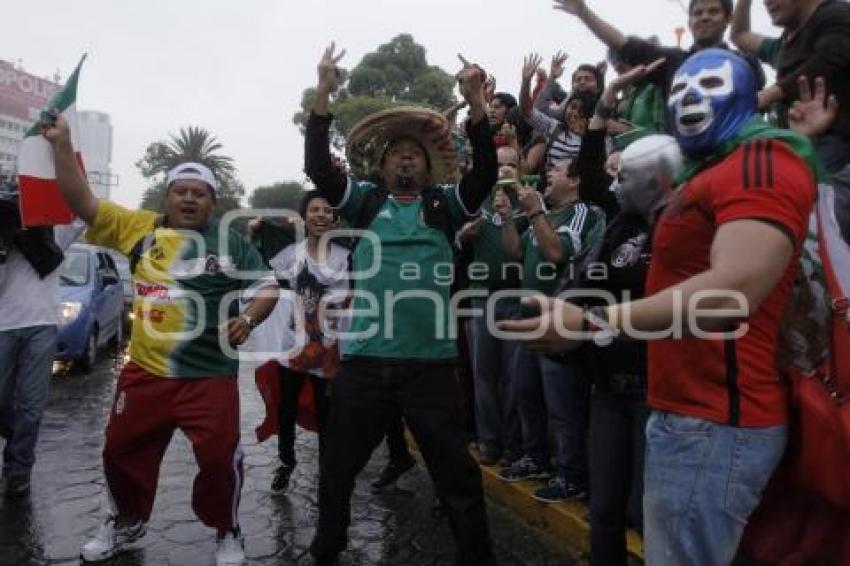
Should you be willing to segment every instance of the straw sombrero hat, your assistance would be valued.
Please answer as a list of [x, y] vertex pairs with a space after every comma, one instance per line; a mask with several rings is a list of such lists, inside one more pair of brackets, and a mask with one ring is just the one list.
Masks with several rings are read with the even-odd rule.
[[424, 147], [429, 156], [432, 178], [435, 183], [445, 183], [456, 182], [458, 178], [458, 164], [450, 126], [443, 115], [433, 110], [421, 107], [397, 107], [378, 112], [364, 118], [351, 129], [347, 141], [347, 158], [354, 174], [358, 176], [366, 176], [378, 173], [382, 156], [388, 144], [398, 138], [403, 137], [415, 139]]

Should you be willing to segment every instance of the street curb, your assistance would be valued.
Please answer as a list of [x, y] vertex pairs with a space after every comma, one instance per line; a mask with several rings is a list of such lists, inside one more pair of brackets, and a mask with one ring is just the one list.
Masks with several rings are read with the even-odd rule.
[[[543, 534], [545, 539], [555, 550], [568, 555], [575, 555], [578, 551], [584, 559], [590, 555], [590, 528], [587, 505], [581, 502], [543, 503], [534, 499], [533, 494], [540, 486], [539, 482], [529, 480], [514, 482], [506, 482], [499, 477], [499, 466], [484, 466], [479, 464], [485, 496], [493, 502], [511, 512], [516, 513], [516, 517]], [[643, 545], [641, 537], [630, 528], [627, 532], [627, 549], [629, 556], [629, 564], [643, 564]], [[422, 456], [413, 437], [407, 429], [405, 435], [412, 454], [422, 465]], [[478, 462], [477, 450], [470, 449], [470, 455]]]
[[[499, 478], [497, 466], [480, 466], [485, 493], [488, 498], [511, 511], [533, 528], [541, 530], [558, 550], [568, 554], [573, 554], [577, 551], [586, 557], [590, 549], [590, 528], [586, 504], [578, 502], [550, 503], [543, 503], [533, 499], [533, 493], [541, 485], [534, 481], [507, 482]], [[640, 537], [630, 529], [627, 533], [627, 546], [631, 559], [643, 562], [643, 546]]]

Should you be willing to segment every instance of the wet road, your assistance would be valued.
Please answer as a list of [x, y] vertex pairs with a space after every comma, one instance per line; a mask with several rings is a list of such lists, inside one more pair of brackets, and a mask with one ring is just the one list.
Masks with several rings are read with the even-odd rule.
[[[0, 565], [77, 564], [80, 544], [98, 528], [103, 481], [100, 457], [104, 428], [111, 403], [118, 366], [115, 355], [104, 352], [96, 368], [89, 374], [71, 373], [53, 378], [49, 405], [43, 419], [30, 498], [17, 501], [0, 500]], [[317, 449], [314, 436], [299, 430], [298, 445], [299, 464], [286, 495], [274, 498], [268, 489], [276, 465], [276, 438], [258, 445], [253, 432], [264, 411], [250, 374], [240, 379], [242, 400], [242, 439], [245, 451], [245, 477], [240, 514], [249, 564], [311, 564], [307, 549], [316, 525]], [[384, 449], [380, 447], [359, 478], [352, 505], [353, 513], [349, 549], [342, 557], [341, 564], [451, 565], [453, 545], [445, 517], [434, 510], [433, 490], [426, 472], [421, 467], [408, 474], [388, 493], [372, 494], [369, 484], [377, 475], [385, 461]], [[191, 484], [196, 468], [189, 444], [179, 431], [174, 437], [163, 462], [155, 507], [146, 536], [128, 553], [105, 563], [119, 566], [166, 565], [208, 565], [214, 563], [214, 532], [197, 521], [190, 507]], [[501, 565], [569, 565], [573, 561], [546, 548], [531, 529], [515, 521], [510, 512], [490, 505], [489, 512], [494, 543]]]

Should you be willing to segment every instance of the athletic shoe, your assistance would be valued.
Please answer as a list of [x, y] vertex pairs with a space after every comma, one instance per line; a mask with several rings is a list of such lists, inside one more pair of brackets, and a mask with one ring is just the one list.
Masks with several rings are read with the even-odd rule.
[[529, 456], [524, 456], [512, 464], [502, 469], [500, 473], [500, 478], [504, 481], [513, 482], [531, 479], [548, 479], [551, 475], [551, 471], [547, 468], [537, 463]]
[[284, 492], [288, 486], [290, 479], [295, 467], [294, 465], [281, 465], [276, 469], [271, 486], [271, 492], [276, 495]]
[[216, 566], [241, 566], [245, 560], [244, 543], [244, 539], [239, 528], [228, 531], [222, 536], [217, 536]]
[[397, 462], [390, 461], [381, 473], [378, 479], [371, 484], [375, 490], [380, 490], [396, 482], [399, 477], [414, 467], [416, 461], [412, 458], [408, 458]]
[[549, 480], [548, 484], [535, 491], [533, 497], [537, 500], [546, 503], [555, 503], [564, 501], [581, 499], [586, 497], [586, 491], [583, 486], [575, 483], [566, 481], [564, 477], [558, 476]]
[[105, 519], [95, 536], [82, 547], [81, 557], [84, 562], [99, 562], [110, 558], [124, 549], [124, 547], [141, 538], [146, 532], [146, 524], [140, 520], [128, 525], [117, 527], [115, 518], [110, 516]]

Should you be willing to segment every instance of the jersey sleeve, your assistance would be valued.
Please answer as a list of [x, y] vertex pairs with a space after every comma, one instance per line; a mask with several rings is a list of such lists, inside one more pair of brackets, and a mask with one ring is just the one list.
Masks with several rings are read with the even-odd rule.
[[127, 256], [137, 242], [153, 230], [156, 222], [157, 214], [147, 210], [130, 210], [110, 201], [100, 200], [93, 220], [86, 233], [86, 241], [92, 244], [113, 248]]
[[590, 207], [584, 203], [580, 203], [574, 206], [574, 213], [566, 218], [564, 222], [555, 228], [561, 242], [565, 257], [572, 258], [581, 252], [598, 238], [604, 230], [604, 225], [599, 229], [597, 216]]
[[711, 205], [718, 224], [745, 219], [763, 220], [780, 228], [789, 236], [795, 246], [801, 243], [805, 237], [816, 193], [815, 176], [805, 161], [781, 141], [766, 139], [749, 142], [738, 149], [734, 159], [728, 160], [721, 174], [711, 186]]
[[231, 231], [230, 236], [232, 249], [238, 250], [236, 260], [237, 268], [241, 271], [263, 273], [258, 279], [241, 279], [242, 289], [257, 288], [270, 284], [276, 283], [273, 273], [267, 266], [258, 250], [240, 235]]

